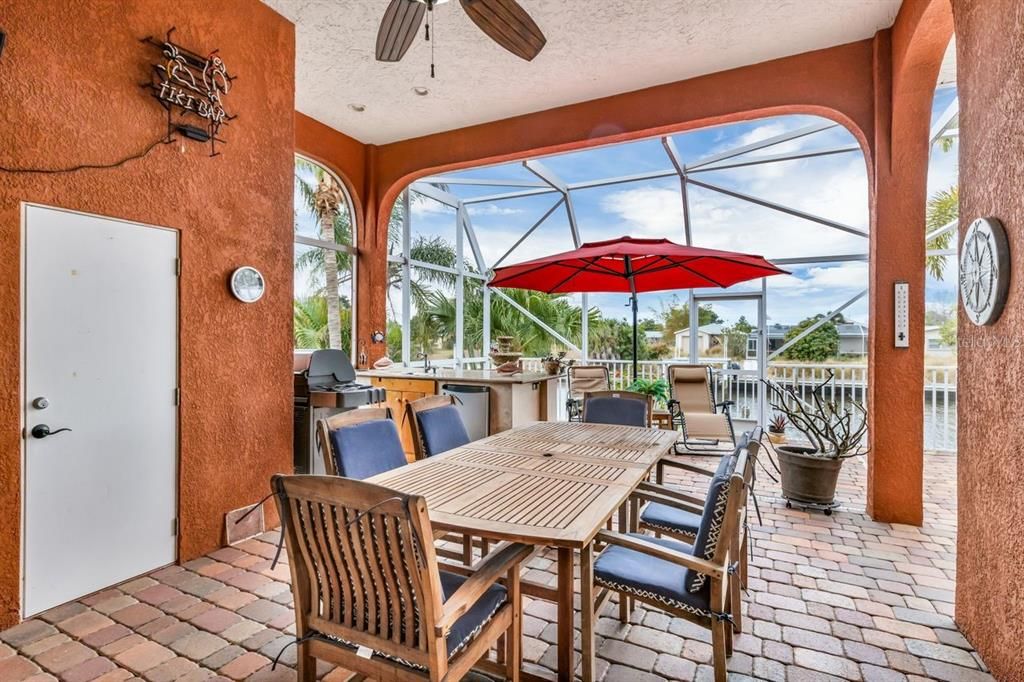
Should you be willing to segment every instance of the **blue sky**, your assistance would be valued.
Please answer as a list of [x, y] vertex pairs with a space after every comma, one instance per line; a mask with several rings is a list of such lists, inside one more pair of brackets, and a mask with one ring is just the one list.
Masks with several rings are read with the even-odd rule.
[[[756, 253], [769, 257], [813, 257], [867, 252], [868, 240], [701, 188], [691, 188], [690, 193], [694, 245]], [[867, 176], [862, 153], [856, 152], [704, 173], [699, 178], [715, 184], [868, 230]], [[683, 223], [679, 183], [674, 177], [572, 192], [582, 241], [595, 241], [624, 235], [665, 237], [683, 242]], [[867, 287], [867, 263], [822, 263], [794, 269], [791, 275], [768, 279], [768, 323], [791, 324], [816, 313], [834, 309]], [[541, 162], [568, 183], [672, 168], [659, 140], [647, 140], [544, 158]], [[492, 264], [559, 199], [557, 194], [473, 204], [469, 212], [487, 263]], [[684, 160], [691, 163], [708, 155], [820, 121], [810, 116], [783, 116], [677, 134], [673, 139]], [[509, 264], [572, 248], [569, 226], [564, 209], [558, 209], [504, 261]], [[441, 235], [455, 243], [454, 211], [431, 200], [414, 203], [413, 234]], [[855, 145], [852, 135], [840, 126], [750, 154], [756, 156]], [[934, 149], [929, 176], [929, 194], [956, 183], [957, 147], [949, 152]], [[469, 170], [451, 176], [512, 181], [538, 181], [519, 163]], [[955, 300], [955, 259], [951, 259], [944, 282], [930, 281], [925, 295], [931, 306], [951, 305]], [[626, 295], [591, 295], [589, 302], [607, 316], [625, 318], [628, 312]], [[641, 316], [651, 316], [677, 296], [685, 301], [686, 291], [641, 295]], [[742, 314], [753, 321], [755, 313], [753, 303], [716, 304], [719, 314], [729, 323]], [[452, 185], [451, 192], [464, 198], [504, 193], [518, 188]], [[932, 117], [937, 117], [956, 95], [953, 89], [937, 92]], [[847, 317], [868, 323], [867, 298], [846, 309]], [[759, 288], [759, 282], [734, 287], [738, 290]]]

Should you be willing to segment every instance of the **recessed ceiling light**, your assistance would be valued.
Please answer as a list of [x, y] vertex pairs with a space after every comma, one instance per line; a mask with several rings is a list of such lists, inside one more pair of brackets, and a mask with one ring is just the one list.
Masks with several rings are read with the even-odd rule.
[[365, 111], [366, 107], [365, 105], [356, 103], [351, 103], [347, 106], [354, 112], [361, 113]]
[[412, 90], [416, 95], [421, 96], [427, 96], [429, 93], [429, 89], [421, 86], [417, 86], [412, 88]]

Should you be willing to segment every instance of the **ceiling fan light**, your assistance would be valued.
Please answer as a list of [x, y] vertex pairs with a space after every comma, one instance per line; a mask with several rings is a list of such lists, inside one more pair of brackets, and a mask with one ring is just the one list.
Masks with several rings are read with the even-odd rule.
[[349, 109], [357, 113], [361, 113], [365, 111], [367, 107], [363, 104], [357, 103], [351, 103], [347, 105]]
[[412, 87], [412, 91], [418, 96], [423, 97], [429, 95], [429, 89], [425, 87], [420, 86]]

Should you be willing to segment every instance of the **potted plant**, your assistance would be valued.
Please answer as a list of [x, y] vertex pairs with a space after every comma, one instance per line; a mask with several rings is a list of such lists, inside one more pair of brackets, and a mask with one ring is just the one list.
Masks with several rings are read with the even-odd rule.
[[572, 364], [572, 360], [565, 361], [566, 351], [561, 351], [556, 354], [548, 355], [541, 360], [542, 366], [549, 375], [556, 375], [560, 373], [563, 368]]
[[792, 426], [804, 435], [807, 444], [788, 443], [776, 445], [774, 449], [778, 456], [784, 496], [789, 507], [794, 502], [801, 505], [822, 508], [827, 515], [835, 505], [834, 497], [839, 473], [844, 459], [865, 454], [864, 437], [867, 429], [866, 410], [857, 401], [847, 401], [843, 408], [834, 400], [825, 400], [824, 391], [834, 380], [834, 373], [829, 369], [827, 378], [811, 390], [808, 398], [804, 399], [794, 388], [782, 386], [772, 380], [764, 380], [772, 408], [785, 417]]
[[669, 399], [669, 387], [666, 379], [661, 378], [654, 380], [637, 378], [632, 384], [630, 384], [626, 390], [647, 395], [653, 398], [656, 406], [660, 407], [664, 407]]
[[772, 443], [777, 444], [782, 444], [786, 442], [786, 437], [785, 433], [788, 422], [785, 415], [781, 413], [776, 413], [769, 422], [768, 429], [768, 436]]

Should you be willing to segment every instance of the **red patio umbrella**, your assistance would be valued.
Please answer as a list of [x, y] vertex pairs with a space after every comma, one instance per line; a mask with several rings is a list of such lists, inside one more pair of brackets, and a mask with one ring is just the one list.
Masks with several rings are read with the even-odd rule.
[[740, 282], [767, 276], [788, 273], [760, 256], [681, 245], [666, 239], [642, 239], [625, 236], [617, 239], [583, 244], [578, 249], [496, 269], [488, 286], [528, 289], [552, 293], [630, 293], [633, 318], [633, 377], [637, 378], [638, 358], [637, 293], [705, 287], [728, 287]]

